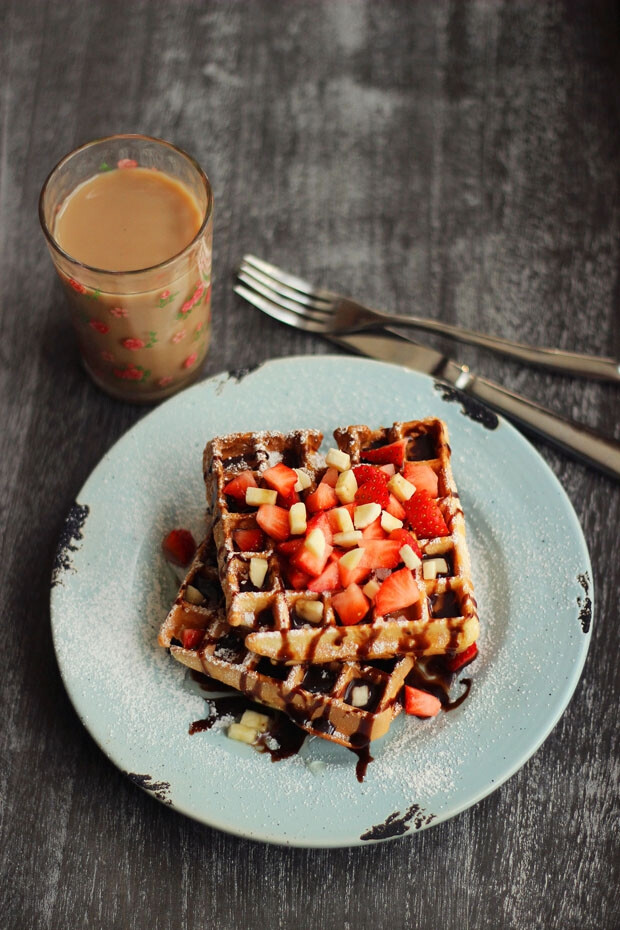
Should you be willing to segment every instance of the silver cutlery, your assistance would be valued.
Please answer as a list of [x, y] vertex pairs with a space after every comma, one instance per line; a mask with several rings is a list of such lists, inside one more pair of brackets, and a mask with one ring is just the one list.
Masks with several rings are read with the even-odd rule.
[[[620, 479], [620, 443], [576, 422], [563, 417], [485, 378], [475, 375], [467, 366], [458, 364], [436, 350], [394, 333], [375, 334], [365, 333], [336, 335], [321, 330], [321, 334], [336, 344], [372, 358], [394, 363], [437, 378], [439, 389], [444, 384], [463, 392], [455, 398], [474, 398], [493, 408], [526, 429], [534, 433], [578, 459], [616, 479]], [[241, 283], [235, 284], [234, 291], [253, 305], [275, 319], [299, 329], [306, 329], [302, 317], [249, 285], [247, 275], [242, 279], [239, 273]]]
[[426, 318], [390, 314], [369, 308], [349, 298], [331, 291], [315, 288], [308, 282], [252, 255], [245, 255], [242, 260], [238, 273], [239, 280], [282, 308], [298, 316], [297, 327], [315, 333], [338, 336], [373, 329], [390, 329], [395, 326], [422, 330], [450, 337], [460, 342], [475, 345], [523, 362], [566, 374], [620, 383], [620, 362], [615, 359], [565, 351], [557, 349], [537, 347], [462, 328], [452, 324]]

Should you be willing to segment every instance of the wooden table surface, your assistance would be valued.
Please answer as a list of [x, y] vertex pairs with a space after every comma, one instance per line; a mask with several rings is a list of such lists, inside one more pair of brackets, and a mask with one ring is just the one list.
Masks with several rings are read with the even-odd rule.
[[[619, 357], [620, 186], [619, 12], [614, 2], [345, 2], [158, 2], [154, 0], [5, 0], [0, 6], [1, 174], [0, 178], [2, 559], [0, 620], [7, 649], [1, 683], [0, 926], [7, 928], [290, 928], [319, 930], [545, 928], [606, 930], [620, 926], [618, 875], [617, 651], [620, 497], [618, 484], [536, 442], [574, 504], [591, 552], [596, 603], [592, 644], [582, 679], [566, 712], [544, 745], [514, 777], [475, 807], [427, 831], [387, 844], [348, 850], [297, 850], [257, 844], [203, 827], [155, 801], [117, 772], [83, 728], [62, 686], [52, 646], [48, 608], [51, 564], [64, 516], [90, 471], [114, 442], [146, 412], [101, 394], [83, 374], [37, 218], [37, 194], [50, 167], [75, 144], [115, 131], [138, 131], [170, 139], [193, 154], [210, 174], [216, 200], [213, 346], [203, 376], [281, 356], [334, 352], [322, 339], [294, 332], [251, 311], [230, 289], [234, 264], [247, 250], [395, 311], [420, 313], [541, 344]], [[473, 349], [451, 349], [478, 371], [554, 409], [620, 437], [620, 389], [537, 372]]]

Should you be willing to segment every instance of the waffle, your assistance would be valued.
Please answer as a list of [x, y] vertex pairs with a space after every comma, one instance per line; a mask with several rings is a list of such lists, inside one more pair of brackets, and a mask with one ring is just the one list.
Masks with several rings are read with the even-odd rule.
[[[308, 733], [333, 741], [352, 749], [359, 748], [384, 735], [401, 708], [398, 696], [405, 679], [415, 663], [411, 657], [396, 658], [386, 663], [364, 664], [349, 662], [324, 665], [283, 665], [252, 653], [245, 646], [242, 634], [226, 622], [223, 593], [219, 584], [214, 540], [210, 533], [198, 550], [173, 606], [161, 627], [158, 642], [169, 649], [174, 658], [191, 669], [202, 672], [263, 704], [285, 712]], [[187, 629], [203, 631], [203, 637], [197, 649], [189, 649], [178, 645]], [[355, 706], [360, 694], [366, 698], [364, 706]]]
[[[479, 626], [465, 538], [465, 523], [450, 464], [450, 450], [446, 425], [438, 419], [424, 419], [375, 430], [363, 425], [337, 429], [334, 434], [339, 449], [350, 456], [352, 467], [363, 461], [365, 451], [405, 439], [405, 459], [430, 467], [438, 479], [438, 505], [449, 532], [444, 536], [418, 539], [423, 560], [440, 557], [446, 560], [449, 571], [437, 579], [424, 579], [422, 565], [414, 571], [422, 595], [416, 605], [376, 619], [372, 613], [354, 626], [341, 626], [330, 593], [293, 589], [288, 581], [282, 557], [274, 541], [267, 536], [263, 552], [237, 553], [233, 534], [235, 529], [256, 527], [256, 508], [231, 512], [231, 499], [222, 491], [230, 477], [243, 469], [254, 468], [260, 482], [260, 473], [274, 461], [304, 467], [311, 477], [310, 487], [302, 493], [302, 497], [312, 493], [325, 470], [317, 453], [321, 438], [319, 433], [294, 433], [287, 436], [278, 433], [238, 434], [208, 443], [204, 459], [208, 495], [215, 510], [214, 538], [217, 546], [220, 577], [225, 593], [229, 624], [247, 633], [246, 645], [252, 652], [285, 664], [324, 663], [363, 660], [381, 660], [400, 655], [418, 656], [462, 652], [478, 639]], [[267, 578], [259, 591], [248, 582], [250, 558], [259, 556], [268, 562]], [[296, 608], [300, 601], [316, 600], [322, 604], [320, 625], [305, 623]]]

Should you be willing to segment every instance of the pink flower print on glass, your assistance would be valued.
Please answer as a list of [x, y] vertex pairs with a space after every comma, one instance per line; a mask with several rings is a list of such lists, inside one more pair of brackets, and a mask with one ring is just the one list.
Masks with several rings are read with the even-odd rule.
[[183, 367], [187, 369], [191, 367], [196, 362], [197, 358], [197, 353], [194, 352], [187, 357], [183, 363]]
[[114, 317], [119, 318], [125, 318], [128, 316], [128, 312], [125, 308], [119, 307], [109, 307], [109, 311]]
[[138, 338], [124, 338], [121, 343], [124, 348], [134, 351], [145, 347], [144, 341]]
[[123, 158], [125, 159], [120, 159], [117, 163], [117, 167], [120, 169], [132, 168], [137, 167], [138, 164], [136, 160], [127, 158]]
[[172, 379], [173, 380], [171, 376], [166, 376], [161, 378], [160, 378], [157, 383], [159, 387], [165, 387], [172, 383]]
[[180, 330], [172, 336], [171, 341], [175, 344], [179, 342], [184, 338], [186, 334], [186, 330]]
[[114, 356], [111, 352], [107, 351], [102, 351], [101, 354], [101, 359], [106, 362], [114, 362]]
[[109, 326], [101, 321], [94, 319], [89, 320], [89, 324], [92, 328], [98, 332], [103, 335], [107, 334], [109, 331]]
[[84, 294], [86, 293], [87, 289], [84, 285], [72, 278], [68, 278], [68, 283], [77, 293]]
[[181, 308], [180, 313], [182, 314], [186, 314], [191, 310], [193, 305], [191, 300], [189, 300], [184, 303]]
[[161, 293], [160, 298], [161, 299], [165, 299], [169, 297], [170, 296], [170, 292], [169, 290], [165, 290]]

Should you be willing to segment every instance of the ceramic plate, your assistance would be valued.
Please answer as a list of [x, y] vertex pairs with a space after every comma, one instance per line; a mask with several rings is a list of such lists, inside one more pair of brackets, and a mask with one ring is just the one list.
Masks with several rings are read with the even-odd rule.
[[[537, 452], [512, 426], [427, 377], [401, 368], [359, 358], [322, 356], [273, 361], [250, 373], [218, 376], [185, 391], [147, 415], [118, 442], [94, 470], [67, 519], [52, 581], [52, 624], [55, 648], [66, 688], [83, 723], [106, 754], [130, 778], [164, 802], [205, 824], [256, 840], [311, 847], [348, 846], [384, 840], [438, 823], [475, 804], [518, 770], [542, 743], [558, 720], [576, 687], [588, 648], [592, 608], [591, 567], [580, 527], [563, 489]], [[374, 426], [431, 416], [445, 419], [450, 430], [453, 469], [464, 507], [482, 630], [479, 659], [464, 674], [474, 679], [470, 697], [456, 710], [425, 722], [400, 714], [387, 735], [372, 745], [373, 760], [363, 783], [356, 781], [356, 757], [346, 749], [316, 738], [307, 740], [298, 756], [278, 762], [226, 737], [223, 726], [189, 736], [190, 723], [207, 715], [204, 694], [178, 664], [156, 644], [156, 633], [178, 586], [159, 549], [164, 534], [174, 526], [188, 526], [199, 537], [205, 519], [201, 453], [208, 438], [235, 430], [321, 428], [328, 442], [336, 425], [364, 423]]]

